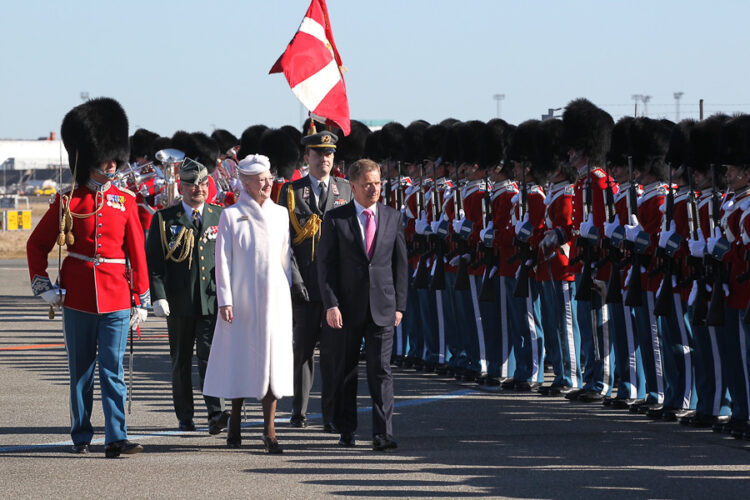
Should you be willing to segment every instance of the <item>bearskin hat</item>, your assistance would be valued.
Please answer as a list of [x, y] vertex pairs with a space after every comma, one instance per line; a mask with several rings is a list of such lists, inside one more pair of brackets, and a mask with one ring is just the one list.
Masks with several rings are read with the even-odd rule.
[[380, 144], [385, 158], [395, 160], [405, 160], [406, 154], [406, 128], [401, 124], [397, 122], [388, 122], [381, 130]]
[[171, 138], [167, 137], [159, 137], [154, 139], [148, 152], [148, 158], [151, 158], [154, 162], [159, 163], [156, 157], [156, 152], [173, 147]]
[[364, 153], [365, 157], [370, 159], [376, 162], [380, 162], [384, 159], [384, 155], [381, 144], [382, 130], [379, 129], [368, 135], [365, 142], [365, 148]]
[[480, 163], [484, 169], [494, 167], [504, 162], [506, 150], [510, 136], [510, 132], [509, 125], [503, 119], [491, 119], [485, 126], [482, 133]]
[[350, 123], [351, 128], [349, 136], [339, 136], [335, 158], [348, 164], [363, 158], [367, 139], [372, 132], [368, 126], [361, 122], [356, 120], [351, 120]]
[[658, 120], [645, 117], [640, 117], [633, 120], [629, 131], [630, 149], [634, 169], [644, 173], [650, 173], [663, 181], [668, 178], [668, 167], [666, 163], [666, 155], [669, 147], [672, 125], [668, 120]]
[[149, 159], [153, 159], [153, 156], [149, 156], [151, 152], [153, 141], [160, 137], [156, 133], [140, 128], [130, 137], [130, 163], [134, 162], [139, 157], [145, 157]]
[[557, 119], [549, 119], [540, 122], [537, 127], [536, 132], [536, 159], [532, 161], [532, 170], [537, 172], [537, 183], [543, 183], [554, 172], [559, 169], [568, 180], [572, 181], [576, 178], [576, 173], [574, 168], [570, 166], [567, 160], [567, 149], [564, 142], [564, 126], [561, 120]]
[[240, 140], [240, 148], [237, 155], [238, 160], [241, 160], [251, 154], [257, 154], [260, 143], [260, 139], [262, 135], [268, 128], [267, 126], [260, 124], [249, 127], [243, 131]]
[[720, 148], [721, 150], [721, 130], [724, 123], [730, 118], [724, 114], [715, 114], [695, 124], [690, 134], [687, 161], [688, 165], [694, 170], [706, 174], [709, 172], [711, 165], [719, 165], [721, 162]]
[[517, 162], [534, 162], [536, 149], [535, 141], [536, 129], [541, 121], [535, 119], [531, 119], [520, 123], [514, 132], [507, 151], [507, 160]]
[[690, 135], [697, 122], [692, 119], [686, 119], [681, 121], [672, 128], [672, 132], [670, 137], [669, 146], [666, 156], [666, 161], [674, 170], [686, 164], [689, 153]]
[[291, 125], [285, 125], [280, 128], [289, 135], [294, 141], [297, 145], [299, 150], [299, 156], [301, 160], [304, 155], [305, 148], [302, 142], [303, 136], [299, 129]]
[[126, 164], [129, 158], [128, 119], [122, 107], [116, 100], [109, 98], [95, 98], [75, 107], [66, 114], [61, 125], [61, 134], [64, 145], [68, 153], [69, 167], [74, 174], [76, 182], [80, 185], [85, 184], [89, 178], [89, 171], [99, 167], [102, 163], [113, 160], [117, 162], [118, 168]]
[[212, 132], [211, 137], [215, 140], [218, 145], [220, 149], [221, 155], [226, 155], [228, 151], [238, 145], [240, 144], [238, 138], [228, 131], [224, 129], [217, 129]]
[[746, 114], [739, 114], [732, 117], [723, 124], [720, 137], [721, 151], [721, 163], [727, 165], [732, 165], [744, 168], [750, 167], [750, 115]]
[[275, 172], [277, 176], [290, 180], [299, 163], [300, 155], [298, 144], [294, 140], [288, 133], [281, 129], [268, 129], [261, 135], [259, 146], [257, 153], [267, 156], [271, 164], [271, 170]]
[[417, 120], [406, 126], [406, 146], [405, 161], [412, 163], [418, 163], [427, 158], [426, 143], [426, 139], [427, 131], [430, 127], [429, 123], [423, 120]]
[[461, 145], [461, 157], [460, 159], [462, 163], [476, 164], [481, 166], [482, 140], [486, 124], [478, 120], [473, 120], [464, 123], [458, 128]]
[[436, 160], [443, 155], [445, 145], [445, 141], [448, 127], [440, 124], [434, 124], [426, 128], [424, 132], [423, 143], [424, 159]]
[[202, 132], [188, 133], [184, 131], [177, 131], [172, 138], [172, 147], [182, 151], [187, 157], [204, 165], [210, 174], [216, 169], [216, 163], [219, 156], [219, 146], [214, 140]]
[[630, 142], [629, 140], [630, 128], [634, 119], [633, 117], [627, 116], [618, 120], [612, 129], [611, 144], [609, 151], [607, 154], [607, 160], [611, 165], [624, 166], [628, 164], [628, 157], [630, 154]]
[[447, 129], [459, 122], [461, 121], [454, 118], [447, 118], [438, 123]]
[[[315, 128], [315, 133], [330, 129], [326, 124], [308, 117], [303, 123], [301, 131], [303, 137], [311, 134], [311, 123], [313, 123]], [[337, 131], [331, 130], [339, 137], [343, 135]]]
[[614, 125], [612, 117], [607, 113], [586, 99], [581, 98], [572, 101], [567, 105], [562, 118], [564, 126], [566, 149], [578, 151], [589, 159], [593, 164], [601, 164], [604, 160], [606, 154], [610, 147], [612, 129]]

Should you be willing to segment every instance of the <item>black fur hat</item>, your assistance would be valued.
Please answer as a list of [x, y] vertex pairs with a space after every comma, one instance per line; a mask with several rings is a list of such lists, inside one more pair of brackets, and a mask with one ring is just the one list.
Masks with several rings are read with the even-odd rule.
[[430, 127], [429, 123], [423, 120], [417, 120], [406, 126], [406, 148], [405, 161], [412, 163], [417, 163], [427, 159], [426, 138], [427, 132]]
[[668, 150], [672, 127], [670, 122], [666, 120], [658, 120], [645, 117], [640, 117], [633, 120], [630, 129], [630, 150], [634, 169], [644, 173], [650, 173], [662, 181], [668, 179], [668, 166], [666, 162], [666, 155]]
[[[303, 123], [301, 131], [303, 137], [304, 136], [311, 135], [311, 122], [314, 123], [315, 130], [312, 134], [320, 132], [324, 130], [329, 130], [330, 128], [324, 123], [314, 120], [309, 116]], [[344, 135], [337, 130], [331, 130], [335, 134], [340, 137]], [[337, 127], [332, 127], [334, 129]]]
[[600, 165], [604, 160], [606, 154], [610, 147], [612, 129], [614, 125], [612, 117], [607, 113], [586, 99], [581, 98], [572, 101], [567, 105], [562, 118], [564, 126], [566, 149], [578, 151], [584, 156], [588, 157], [593, 164]]
[[447, 126], [441, 123], [440, 126], [445, 127], [445, 131], [442, 142], [442, 153], [438, 156], [442, 157], [443, 162], [455, 163], [456, 168], [462, 162], [463, 156], [463, 147], [461, 139], [462, 134], [461, 129], [466, 125], [462, 122], [456, 122]]
[[377, 162], [381, 162], [385, 156], [383, 152], [381, 143], [382, 131], [379, 129], [368, 135], [366, 139], [364, 153], [365, 157]]
[[154, 161], [158, 164], [159, 163], [156, 157], [156, 152], [173, 147], [172, 143], [172, 139], [168, 137], [158, 137], [151, 143], [151, 147], [148, 153], [148, 157]]
[[288, 133], [281, 129], [268, 129], [261, 135], [258, 153], [267, 156], [270, 160], [272, 172], [275, 172], [277, 176], [290, 180], [299, 163], [300, 156], [298, 144], [294, 140]]
[[681, 121], [673, 127], [669, 143], [669, 147], [666, 156], [666, 161], [674, 170], [686, 164], [689, 152], [690, 136], [697, 122], [692, 119], [686, 119]]
[[299, 129], [291, 125], [285, 125], [280, 128], [284, 131], [294, 140], [298, 147], [300, 153], [299, 155], [301, 160], [303, 158], [305, 149], [304, 145], [302, 143], [303, 136]]
[[432, 160], [435, 160], [442, 156], [444, 152], [446, 136], [448, 127], [441, 124], [434, 124], [425, 129], [423, 138], [424, 158]]
[[253, 154], [257, 154], [259, 148], [261, 135], [269, 128], [267, 126], [260, 124], [249, 127], [243, 131], [240, 140], [240, 149], [238, 150], [237, 159], [240, 160], [244, 159], [248, 155]]
[[188, 133], [184, 131], [176, 131], [172, 138], [172, 147], [181, 151], [189, 158], [205, 166], [210, 174], [216, 169], [216, 164], [219, 154], [219, 146], [215, 141], [202, 132]]
[[397, 122], [388, 122], [381, 130], [380, 144], [385, 158], [389, 159], [402, 161], [406, 159], [407, 146], [406, 141], [407, 132], [405, 127], [401, 124]]
[[133, 136], [130, 137], [130, 163], [134, 162], [139, 157], [145, 157], [150, 160], [153, 160], [153, 156], [150, 157], [153, 141], [159, 137], [156, 133], [140, 128], [134, 132]]
[[535, 161], [536, 149], [536, 130], [539, 125], [540, 121], [535, 119], [530, 119], [519, 124], [514, 132], [507, 151], [507, 157], [508, 161], [521, 162], [531, 162]]
[[503, 119], [493, 119], [488, 122], [483, 130], [481, 142], [481, 164], [483, 168], [490, 168], [499, 165], [504, 161], [507, 147], [510, 136], [510, 127]]
[[565, 177], [571, 181], [575, 179], [576, 175], [575, 169], [569, 165], [567, 151], [564, 141], [564, 126], [561, 120], [557, 119], [549, 119], [540, 122], [537, 127], [536, 132], [536, 159], [532, 161], [532, 170], [537, 172], [537, 183], [544, 183], [549, 176], [560, 168]]
[[454, 118], [447, 118], [438, 123], [444, 127], [449, 128], [457, 123], [461, 121]]
[[724, 123], [730, 118], [724, 114], [715, 114], [695, 124], [690, 134], [687, 161], [688, 165], [695, 171], [707, 174], [710, 170], [711, 164], [718, 165], [722, 163], [720, 154], [721, 144], [721, 130]]
[[238, 138], [225, 129], [217, 129], [212, 132], [211, 137], [215, 140], [218, 145], [220, 149], [221, 154], [224, 155], [232, 148], [240, 144]]
[[335, 158], [348, 164], [363, 158], [367, 139], [372, 132], [368, 126], [361, 122], [356, 120], [350, 120], [351, 131], [349, 135], [345, 136], [339, 136]]
[[95, 98], [75, 107], [66, 114], [61, 125], [61, 134], [63, 143], [68, 153], [69, 167], [76, 177], [76, 181], [80, 186], [88, 181], [90, 170], [99, 167], [102, 163], [113, 160], [117, 162], [118, 168], [126, 164], [129, 158], [128, 119], [122, 107], [116, 100], [109, 98]]
[[739, 114], [732, 117], [724, 123], [721, 132], [721, 162], [725, 165], [733, 165], [738, 167], [747, 168], [750, 166], [750, 115], [746, 114]]
[[628, 157], [630, 153], [630, 142], [629, 138], [630, 130], [634, 118], [630, 116], [625, 116], [617, 121], [612, 130], [612, 134], [610, 150], [607, 154], [607, 160], [611, 165], [620, 166], [626, 166], [628, 163]]
[[486, 168], [481, 165], [482, 145], [482, 141], [486, 124], [478, 120], [465, 122], [458, 128], [461, 144], [461, 162], [480, 165], [480, 168]]

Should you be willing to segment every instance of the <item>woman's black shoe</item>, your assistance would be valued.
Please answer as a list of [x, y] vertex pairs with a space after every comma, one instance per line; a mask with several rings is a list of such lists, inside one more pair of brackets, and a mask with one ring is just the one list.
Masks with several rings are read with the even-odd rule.
[[271, 438], [267, 436], [263, 436], [262, 439], [267, 453], [272, 454], [279, 454], [283, 453], [283, 449], [280, 446], [276, 438]]
[[228, 432], [226, 442], [228, 448], [240, 448], [242, 444], [242, 439], [240, 434], [235, 435]]

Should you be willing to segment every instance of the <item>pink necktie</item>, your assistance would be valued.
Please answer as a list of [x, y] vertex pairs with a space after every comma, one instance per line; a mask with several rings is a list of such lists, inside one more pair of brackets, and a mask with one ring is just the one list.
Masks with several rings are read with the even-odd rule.
[[366, 209], [362, 212], [366, 215], [365, 232], [365, 239], [366, 251], [368, 258], [372, 257], [373, 246], [376, 230], [376, 225], [374, 219], [374, 215], [373, 211], [369, 209]]

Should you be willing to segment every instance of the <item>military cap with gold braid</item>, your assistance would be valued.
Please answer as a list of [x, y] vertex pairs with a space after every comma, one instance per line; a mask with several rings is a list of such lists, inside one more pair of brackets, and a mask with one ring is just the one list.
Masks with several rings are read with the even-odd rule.
[[322, 153], [335, 152], [336, 150], [336, 144], [338, 140], [338, 136], [331, 132], [326, 130], [308, 135], [302, 138], [302, 144], [306, 147], [314, 149]]

